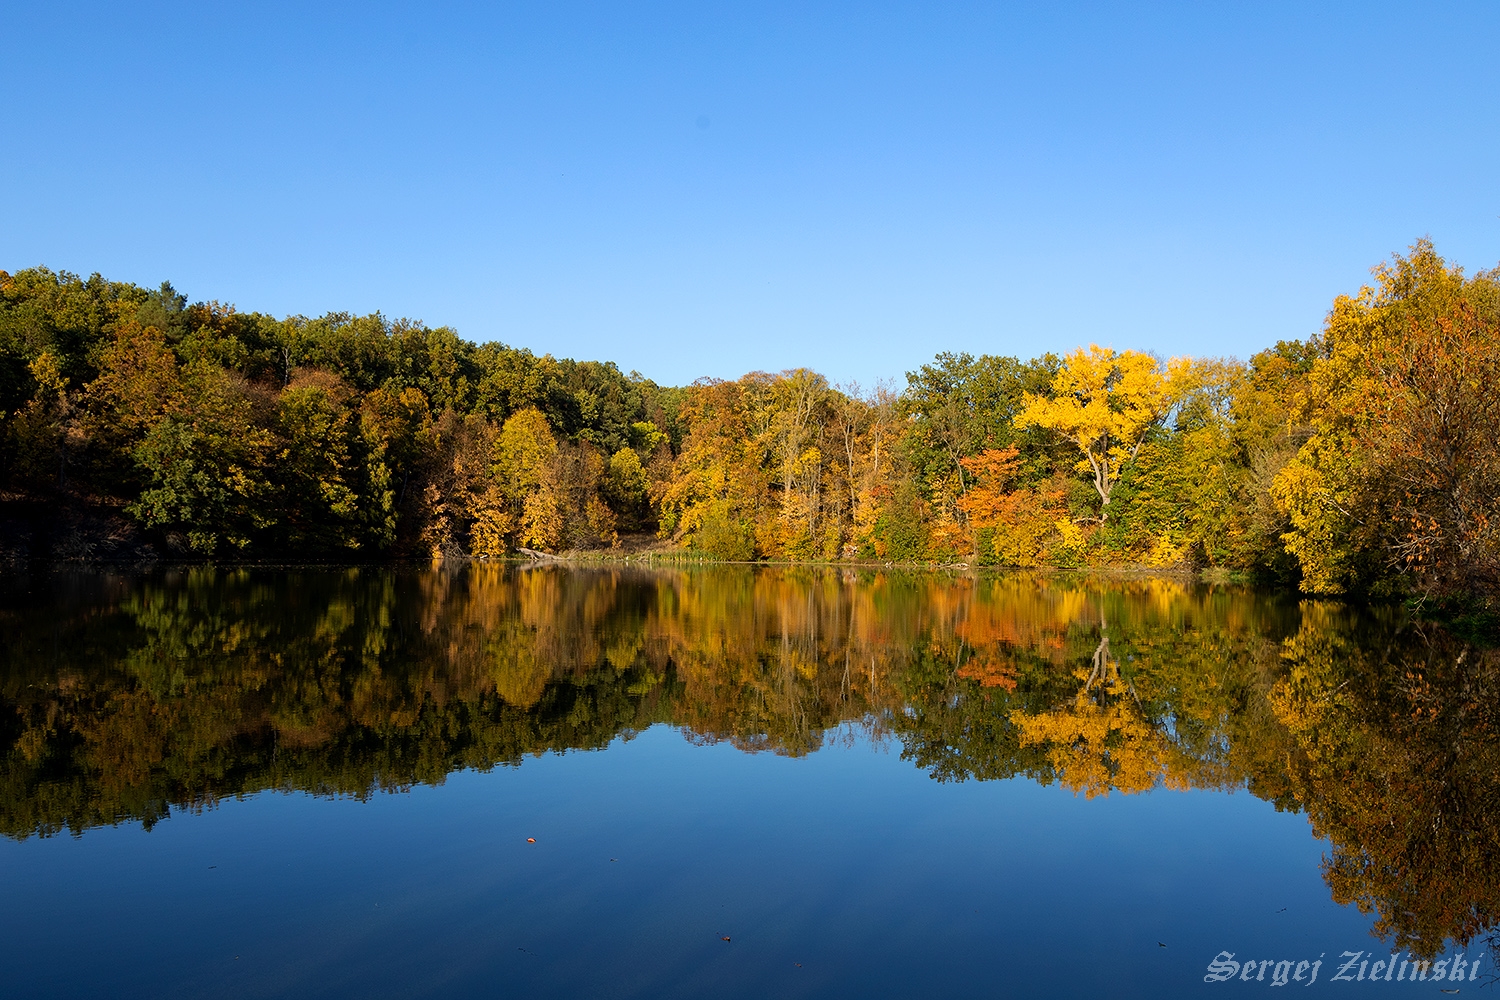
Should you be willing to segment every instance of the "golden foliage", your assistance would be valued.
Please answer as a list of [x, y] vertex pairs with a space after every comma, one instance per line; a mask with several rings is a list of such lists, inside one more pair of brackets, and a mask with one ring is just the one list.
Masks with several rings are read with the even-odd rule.
[[1093, 345], [1069, 353], [1055, 379], [1050, 396], [1028, 394], [1015, 424], [1021, 428], [1033, 426], [1051, 430], [1083, 453], [1075, 468], [1090, 475], [1101, 502], [1100, 521], [1107, 519], [1109, 499], [1127, 464], [1135, 457], [1150, 431], [1160, 426], [1194, 384], [1193, 364], [1189, 358], [1173, 358], [1164, 365], [1152, 356], [1131, 350], [1117, 353], [1113, 349]]

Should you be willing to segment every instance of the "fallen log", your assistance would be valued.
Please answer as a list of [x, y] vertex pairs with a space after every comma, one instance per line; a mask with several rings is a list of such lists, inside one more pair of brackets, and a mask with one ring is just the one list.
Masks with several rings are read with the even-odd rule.
[[524, 547], [518, 547], [517, 551], [528, 557], [533, 561], [544, 561], [567, 562], [565, 558]]

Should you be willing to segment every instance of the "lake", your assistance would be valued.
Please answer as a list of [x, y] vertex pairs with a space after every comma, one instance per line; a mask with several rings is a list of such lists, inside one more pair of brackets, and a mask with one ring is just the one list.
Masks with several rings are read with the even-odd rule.
[[0, 833], [2, 995], [21, 997], [1158, 997], [1242, 994], [1283, 983], [1323, 991], [1375, 980], [1381, 993], [1477, 992], [1491, 977], [1490, 936], [1500, 911], [1500, 657], [1390, 609], [1362, 609], [1174, 580], [923, 574], [861, 569], [473, 567], [457, 569], [188, 569], [10, 572], [0, 595]]

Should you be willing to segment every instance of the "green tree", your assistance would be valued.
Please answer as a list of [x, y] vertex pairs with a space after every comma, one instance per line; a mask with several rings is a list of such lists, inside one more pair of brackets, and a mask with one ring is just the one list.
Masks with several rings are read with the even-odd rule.
[[147, 526], [183, 532], [189, 549], [211, 555], [227, 546], [242, 551], [275, 522], [271, 487], [265, 468], [275, 446], [274, 435], [256, 420], [254, 395], [239, 378], [213, 364], [197, 363], [183, 369], [181, 404], [171, 409], [152, 425], [132, 454], [147, 486], [127, 509]]
[[360, 485], [358, 425], [352, 390], [335, 374], [317, 371], [299, 371], [277, 397], [277, 429], [279, 440], [275, 465], [280, 490], [278, 509], [287, 547], [316, 553], [359, 550], [367, 517], [361, 517], [362, 506], [373, 502], [377, 508], [383, 507], [382, 498], [362, 498], [355, 489]]

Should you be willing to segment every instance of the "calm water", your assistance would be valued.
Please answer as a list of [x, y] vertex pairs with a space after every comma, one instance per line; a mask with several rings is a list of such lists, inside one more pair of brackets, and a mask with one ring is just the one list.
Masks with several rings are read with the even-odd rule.
[[[1493, 969], [1487, 937], [1500, 909], [1500, 658], [1398, 616], [1171, 583], [735, 569], [653, 572], [473, 568], [462, 571], [195, 571], [12, 575], [0, 597], [0, 888], [0, 995], [23, 997], [710, 997], [1191, 996], [1264, 991], [1282, 971], [1327, 992], [1347, 950], [1367, 962], [1481, 956], [1477, 980], [1361, 985], [1385, 994], [1479, 993]], [[1203, 981], [1218, 953], [1267, 962], [1261, 980]]]

